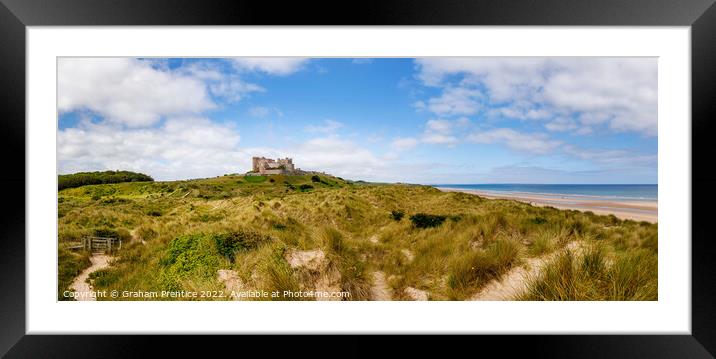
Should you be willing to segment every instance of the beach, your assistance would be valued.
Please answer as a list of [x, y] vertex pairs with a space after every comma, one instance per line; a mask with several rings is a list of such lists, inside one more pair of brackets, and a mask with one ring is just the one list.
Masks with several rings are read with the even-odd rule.
[[502, 193], [490, 191], [441, 187], [435, 187], [442, 191], [451, 192], [460, 192], [472, 194], [491, 199], [506, 199], [519, 201], [531, 204], [537, 206], [549, 206], [561, 209], [567, 209], [583, 211], [590, 211], [596, 214], [605, 215], [611, 214], [621, 219], [627, 219], [657, 223], [658, 219], [658, 201], [633, 201], [609, 199], [605, 199], [595, 196], [563, 195], [530, 193], [524, 192], [506, 192]]

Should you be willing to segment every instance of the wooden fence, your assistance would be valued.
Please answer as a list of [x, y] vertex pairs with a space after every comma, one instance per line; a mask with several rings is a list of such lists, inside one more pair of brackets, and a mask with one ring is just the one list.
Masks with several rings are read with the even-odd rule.
[[115, 238], [90, 236], [82, 238], [81, 244], [75, 245], [67, 248], [74, 250], [85, 250], [89, 251], [93, 253], [102, 253], [106, 252], [111, 253], [114, 251], [121, 249], [122, 243], [121, 239]]

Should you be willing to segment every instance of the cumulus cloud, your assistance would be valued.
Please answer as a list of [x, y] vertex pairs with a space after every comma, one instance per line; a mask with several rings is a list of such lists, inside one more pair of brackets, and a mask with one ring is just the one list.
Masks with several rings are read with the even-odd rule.
[[85, 121], [77, 127], [59, 130], [57, 140], [58, 162], [60, 173], [94, 170], [111, 170], [120, 169], [133, 170], [149, 174], [160, 180], [196, 178], [213, 176], [234, 172], [239, 168], [250, 166], [250, 156], [239, 149], [240, 135], [231, 125], [215, 123], [205, 118], [169, 118], [161, 126], [152, 128], [123, 128], [111, 123], [93, 123]]
[[517, 150], [537, 154], [546, 154], [551, 152], [561, 145], [561, 142], [549, 139], [546, 135], [538, 133], [522, 133], [509, 128], [499, 128], [490, 130], [474, 132], [468, 135], [468, 140], [474, 143], [486, 144], [497, 143], [502, 143], [511, 148]]
[[[453, 92], [457, 87], [465, 91], [483, 89], [488, 97], [484, 100], [494, 109], [490, 114], [514, 119], [549, 120], [561, 116], [574, 116], [579, 126], [592, 127], [598, 124], [617, 132], [631, 131], [654, 137], [657, 133], [657, 60], [651, 58], [431, 58], [415, 60], [418, 70], [417, 76], [426, 86], [436, 86]], [[427, 105], [433, 100], [438, 101], [444, 96], [429, 99]], [[461, 80], [456, 84], [452, 80], [457, 75]], [[451, 108], [444, 104], [439, 108]]]
[[303, 69], [308, 60], [309, 59], [289, 57], [284, 58], [280, 57], [268, 57], [264, 58], [254, 57], [252, 58], [246, 57], [234, 58], [231, 59], [235, 67], [240, 70], [257, 71], [272, 75], [283, 76], [289, 75]]
[[463, 130], [472, 124], [469, 119], [465, 117], [462, 117], [454, 120], [440, 119], [432, 119], [427, 121], [425, 125], [425, 129], [420, 140], [423, 143], [448, 145], [450, 148], [460, 142], [460, 137], [459, 139], [455, 132], [459, 130]]
[[58, 62], [58, 109], [61, 113], [76, 110], [91, 110], [111, 122], [132, 127], [150, 126], [156, 123], [164, 116], [196, 114], [215, 106], [210, 97], [204, 84], [201, 79], [169, 71], [153, 66], [151, 62], [127, 58], [60, 58]]

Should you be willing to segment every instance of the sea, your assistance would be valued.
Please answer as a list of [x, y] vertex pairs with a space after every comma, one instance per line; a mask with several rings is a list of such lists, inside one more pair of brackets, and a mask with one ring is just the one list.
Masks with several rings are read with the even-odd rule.
[[478, 190], [498, 194], [538, 194], [546, 196], [563, 197], [586, 197], [597, 200], [653, 201], [658, 201], [658, 185], [654, 184], [434, 184], [433, 187], [437, 187], [459, 189]]

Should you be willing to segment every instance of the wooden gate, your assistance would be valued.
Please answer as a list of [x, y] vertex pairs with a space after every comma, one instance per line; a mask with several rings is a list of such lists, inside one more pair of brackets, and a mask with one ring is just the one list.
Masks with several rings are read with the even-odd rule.
[[105, 252], [112, 253], [113, 251], [121, 249], [122, 243], [121, 239], [116, 238], [87, 236], [82, 239], [82, 248], [89, 251], [93, 253], [103, 253]]

